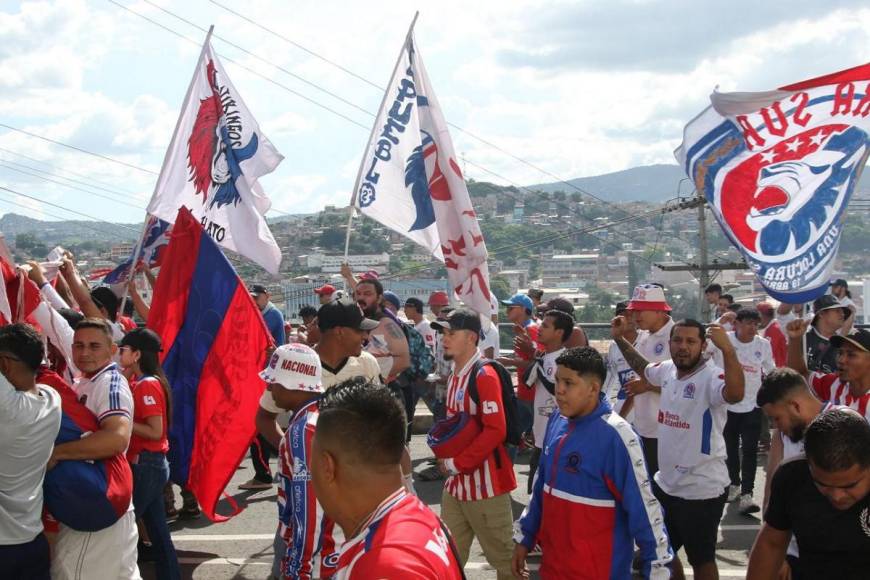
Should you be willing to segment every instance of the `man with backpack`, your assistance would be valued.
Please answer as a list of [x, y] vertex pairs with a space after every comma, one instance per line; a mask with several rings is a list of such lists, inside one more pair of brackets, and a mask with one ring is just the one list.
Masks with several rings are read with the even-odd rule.
[[445, 321], [434, 321], [431, 325], [441, 332], [445, 358], [454, 362], [454, 370], [448, 381], [446, 406], [448, 419], [461, 413], [478, 424], [479, 434], [465, 448], [438, 462], [439, 468], [447, 476], [441, 503], [441, 516], [454, 538], [462, 566], [467, 562], [473, 538], [477, 537], [487, 560], [496, 570], [499, 580], [512, 578], [512, 516], [510, 492], [516, 488], [515, 474], [505, 446], [505, 441], [518, 437], [516, 421], [516, 403], [509, 377], [502, 366], [488, 361], [484, 365], [477, 347], [481, 330], [480, 316], [470, 309], [460, 308], [451, 312]]

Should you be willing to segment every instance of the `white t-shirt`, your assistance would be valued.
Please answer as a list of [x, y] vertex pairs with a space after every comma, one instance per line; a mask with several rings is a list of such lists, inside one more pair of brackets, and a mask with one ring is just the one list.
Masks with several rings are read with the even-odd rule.
[[[742, 413], [750, 412], [756, 408], [756, 402], [757, 394], [760, 388], [763, 375], [771, 372], [775, 368], [770, 341], [758, 335], [754, 336], [752, 341], [745, 343], [740, 341], [733, 332], [729, 332], [728, 336], [736, 351], [738, 360], [743, 368], [745, 385], [745, 396], [739, 403], [729, 405], [729, 412]], [[722, 353], [712, 342], [708, 340], [708, 351], [717, 367], [724, 368], [724, 362]]]
[[[380, 375], [385, 378], [390, 376], [394, 361], [394, 357], [391, 353], [387, 335], [389, 325], [394, 325], [399, 326], [389, 316], [385, 315], [380, 319], [378, 326], [370, 332], [369, 338], [364, 351], [374, 356], [380, 368]], [[398, 328], [398, 332], [403, 334], [401, 328]]]
[[655, 480], [667, 494], [689, 500], [710, 499], [721, 495], [730, 481], [725, 461], [726, 453], [723, 432], [727, 416], [727, 403], [723, 397], [725, 383], [723, 370], [708, 359], [691, 374], [678, 379], [676, 365], [671, 361], [648, 365], [645, 370], [646, 378], [650, 383], [661, 387], [658, 440], [659, 471], [655, 475]]
[[557, 410], [557, 405], [554, 397], [543, 384], [542, 379], [555, 384], [556, 359], [564, 352], [565, 348], [549, 353], [545, 353], [542, 358], [542, 370], [544, 376], [535, 381], [533, 408], [533, 432], [535, 445], [538, 449], [542, 448], [546, 432], [547, 424], [552, 413]]
[[[626, 383], [639, 378], [627, 363], [624, 356], [616, 343], [612, 341], [607, 356], [607, 375], [603, 391], [608, 398], [614, 411], [618, 413], [626, 401], [625, 392], [622, 390]], [[634, 416], [633, 407], [627, 418], [631, 423]], [[635, 343], [638, 341], [636, 336]]]
[[488, 331], [485, 331], [483, 338], [479, 341], [478, 348], [481, 356], [486, 356], [486, 348], [493, 348], [493, 352], [492, 359], [499, 357], [500, 343], [499, 329], [497, 324], [492, 323]]
[[[650, 391], [634, 396], [634, 426], [638, 433], [644, 438], [654, 438], [658, 436], [659, 427], [658, 422], [660, 394]], [[638, 337], [635, 344], [635, 349], [651, 363], [660, 362], [670, 360], [669, 342], [671, 329], [675, 322], [669, 318], [667, 323], [655, 333], [642, 330], [638, 332]]]
[[427, 319], [423, 318], [420, 322], [415, 324], [415, 328], [422, 336], [426, 345], [434, 355], [435, 349], [435, 339], [436, 331], [431, 328], [431, 324]]
[[[380, 384], [380, 368], [376, 359], [370, 354], [363, 351], [359, 357], [349, 357], [339, 368], [333, 369], [323, 366], [321, 380], [324, 391], [351, 378], [361, 376], [372, 382]], [[261, 396], [259, 404], [265, 411], [275, 414], [281, 414], [287, 411], [277, 406], [270, 391], [265, 390]]]
[[38, 394], [17, 391], [4, 376], [0, 374], [0, 457], [0, 545], [16, 545], [30, 542], [42, 531], [43, 481], [46, 469], [61, 422], [61, 403], [59, 394], [52, 388], [37, 384]]

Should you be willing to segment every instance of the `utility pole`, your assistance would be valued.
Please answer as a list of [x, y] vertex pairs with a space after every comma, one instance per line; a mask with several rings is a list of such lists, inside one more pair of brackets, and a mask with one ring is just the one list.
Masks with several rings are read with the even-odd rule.
[[704, 321], [705, 300], [704, 291], [710, 282], [710, 278], [708, 266], [708, 254], [706, 224], [706, 202], [701, 191], [697, 191], [700, 202], [697, 208], [698, 216], [699, 238], [699, 247], [701, 267], [699, 278], [698, 314], [698, 320]]

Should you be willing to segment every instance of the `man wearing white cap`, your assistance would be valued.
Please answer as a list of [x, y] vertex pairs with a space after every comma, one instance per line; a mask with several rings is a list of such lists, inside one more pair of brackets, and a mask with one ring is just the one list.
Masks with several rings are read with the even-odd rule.
[[[655, 284], [645, 284], [636, 287], [626, 309], [626, 315], [633, 315], [638, 334], [634, 347], [648, 362], [653, 363], [670, 360], [669, 342], [671, 330], [674, 324], [669, 314], [671, 308], [667, 303], [662, 287]], [[633, 408], [634, 412], [633, 426], [641, 437], [644, 456], [650, 477], [658, 470], [658, 425], [661, 389], [642, 379], [626, 383], [624, 387], [627, 398], [620, 413], [624, 416]]]
[[308, 346], [296, 343], [280, 346], [272, 355], [267, 367], [260, 374], [277, 406], [294, 414], [279, 447], [280, 481], [278, 490], [279, 532], [284, 544], [284, 554], [279, 558], [282, 577], [305, 579], [331, 576], [337, 562], [337, 549], [333, 535], [335, 523], [324, 514], [311, 485], [309, 458], [318, 415], [318, 401], [323, 392], [321, 362], [316, 352]]

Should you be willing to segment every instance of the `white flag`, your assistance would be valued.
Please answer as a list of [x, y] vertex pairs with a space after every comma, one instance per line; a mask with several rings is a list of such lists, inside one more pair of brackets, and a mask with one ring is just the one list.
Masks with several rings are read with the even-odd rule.
[[222, 246], [235, 251], [254, 261], [273, 274], [277, 274], [282, 256], [263, 216], [271, 204], [257, 183], [258, 178], [273, 171], [284, 158], [265, 136], [228, 77], [207, 38], [189, 89], [151, 201], [147, 209], [148, 213], [173, 224], [180, 207], [186, 206], [203, 226], [206, 232]]
[[412, 25], [389, 84], [361, 164], [354, 190], [353, 203], [361, 212], [428, 249], [433, 256], [445, 263], [450, 284], [460, 300], [489, 320], [492, 310], [490, 296], [486, 246], [462, 175], [456, 160], [446, 123], [414, 41]]

